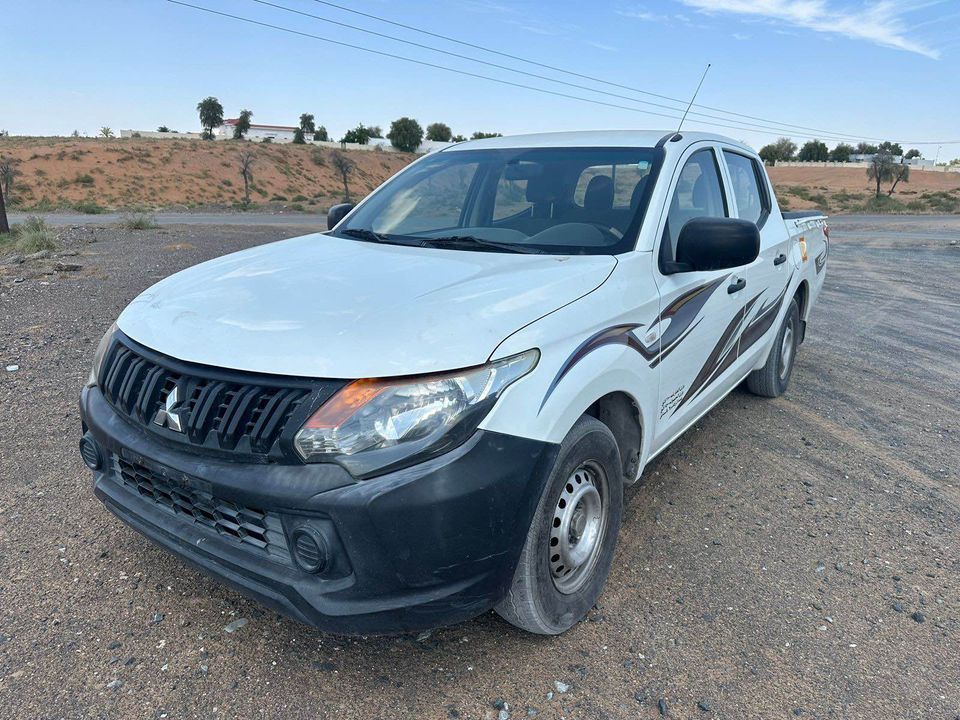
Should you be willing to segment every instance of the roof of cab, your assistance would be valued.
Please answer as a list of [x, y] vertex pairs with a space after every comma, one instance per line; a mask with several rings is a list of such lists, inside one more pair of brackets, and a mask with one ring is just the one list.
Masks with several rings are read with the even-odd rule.
[[[675, 134], [673, 130], [593, 130], [591, 131], [553, 132], [490, 138], [459, 143], [444, 150], [444, 152], [463, 150], [524, 148], [575, 147], [653, 147], [665, 137]], [[743, 144], [728, 137], [712, 133], [682, 131], [683, 147], [688, 146], [691, 142], [704, 141], [714, 141], [739, 147], [746, 148]]]

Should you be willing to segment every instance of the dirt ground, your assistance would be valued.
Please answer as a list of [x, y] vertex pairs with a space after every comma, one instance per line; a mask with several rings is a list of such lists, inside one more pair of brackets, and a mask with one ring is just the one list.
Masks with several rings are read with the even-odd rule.
[[[825, 285], [787, 395], [769, 402], [737, 390], [645, 470], [646, 484], [631, 493], [609, 586], [588, 620], [556, 639], [523, 634], [490, 613], [467, 623], [414, 637], [340, 639], [288, 621], [193, 571], [147, 542], [108, 513], [91, 493], [89, 475], [78, 457], [77, 395], [100, 334], [137, 292], [175, 270], [230, 251], [296, 234], [294, 228], [176, 227], [132, 233], [113, 228], [67, 228], [58, 232], [76, 270], [56, 271], [53, 262], [0, 270], [0, 718], [526, 718], [928, 718], [952, 720], [960, 714], [960, 549], [960, 406], [960, 285], [960, 218], [837, 218]], [[231, 633], [226, 626], [242, 617], [248, 623]]]
[[[332, 149], [307, 145], [132, 139], [0, 138], [0, 156], [16, 161], [12, 197], [18, 207], [45, 208], [80, 205], [95, 208], [165, 207], [230, 205], [244, 200], [244, 189], [239, 160], [240, 151], [252, 151], [255, 155], [252, 173], [251, 201], [256, 204], [273, 203], [301, 204], [305, 210], [319, 204], [323, 210], [343, 199], [343, 184], [332, 162]], [[416, 157], [406, 153], [366, 151], [345, 151], [355, 167], [349, 179], [350, 191], [358, 197], [364, 196]]]

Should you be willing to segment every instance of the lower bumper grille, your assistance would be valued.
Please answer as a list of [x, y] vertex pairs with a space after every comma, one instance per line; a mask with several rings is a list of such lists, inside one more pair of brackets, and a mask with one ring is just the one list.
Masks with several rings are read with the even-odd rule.
[[280, 518], [274, 513], [240, 505], [217, 497], [213, 494], [182, 486], [147, 466], [114, 456], [115, 478], [123, 485], [136, 492], [143, 498], [152, 502], [160, 509], [186, 521], [195, 523], [215, 531], [219, 536], [258, 550], [270, 556], [273, 560], [288, 565], [292, 564]]

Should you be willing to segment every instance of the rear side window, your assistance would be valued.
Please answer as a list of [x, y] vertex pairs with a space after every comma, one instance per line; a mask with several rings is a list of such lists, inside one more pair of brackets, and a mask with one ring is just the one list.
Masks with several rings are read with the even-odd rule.
[[648, 160], [641, 160], [641, 162], [617, 165], [594, 166], [586, 168], [579, 176], [573, 198], [574, 203], [580, 207], [584, 207], [586, 203], [586, 196], [591, 182], [595, 177], [602, 176], [609, 178], [613, 188], [612, 208], [635, 209], [639, 203], [640, 195], [646, 184], [646, 180], [651, 171], [652, 165]]
[[765, 193], [761, 190], [760, 179], [756, 162], [750, 158], [730, 151], [724, 151], [724, 156], [727, 164], [739, 217], [759, 224], [769, 209], [765, 200]]
[[663, 260], [675, 260], [675, 252], [681, 229], [689, 220], [699, 217], [727, 217], [728, 214], [715, 154], [712, 150], [706, 149], [694, 153], [685, 163], [680, 173], [680, 177], [670, 205], [662, 253]]

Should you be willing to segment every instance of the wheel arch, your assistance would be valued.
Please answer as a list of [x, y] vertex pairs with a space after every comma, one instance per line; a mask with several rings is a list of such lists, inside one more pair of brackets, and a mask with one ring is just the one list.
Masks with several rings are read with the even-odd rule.
[[637, 402], [632, 396], [623, 391], [612, 391], [595, 400], [582, 414], [593, 417], [607, 426], [616, 440], [621, 457], [623, 480], [627, 485], [636, 482], [639, 474], [644, 435], [644, 429], [641, 411]]

